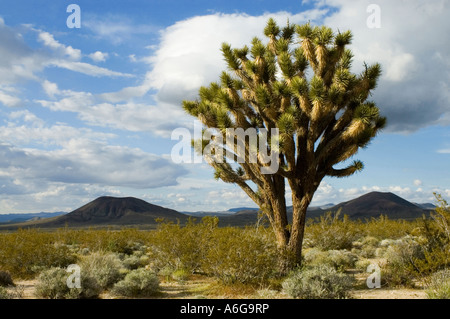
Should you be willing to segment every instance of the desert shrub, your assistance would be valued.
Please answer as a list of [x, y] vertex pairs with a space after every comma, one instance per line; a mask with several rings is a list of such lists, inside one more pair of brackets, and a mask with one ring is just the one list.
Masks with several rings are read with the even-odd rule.
[[447, 202], [439, 195], [435, 194], [439, 204], [434, 213], [431, 213], [431, 220], [423, 218], [420, 230], [421, 245], [424, 251], [423, 258], [417, 259], [415, 260], [416, 270], [419, 275], [423, 275], [425, 276], [438, 271], [442, 269], [450, 267], [450, 209]]
[[312, 266], [316, 266], [316, 265], [329, 263], [328, 254], [328, 252], [322, 250], [317, 248], [308, 248], [310, 249], [305, 249], [303, 253], [303, 258], [305, 265]]
[[54, 267], [41, 272], [38, 278], [35, 290], [36, 297], [46, 299], [75, 299], [96, 298], [101, 293], [102, 289], [101, 287], [95, 279], [85, 274], [81, 273], [81, 288], [69, 288], [67, 284], [68, 274], [65, 269]]
[[5, 270], [9, 271], [11, 275], [21, 278], [33, 278], [40, 270], [51, 267], [65, 267], [76, 261], [76, 256], [70, 250], [68, 246], [55, 241], [54, 234], [42, 232], [37, 230], [29, 229], [31, 230], [18, 230], [17, 232], [5, 234], [0, 234], [0, 266]]
[[188, 271], [184, 269], [177, 269], [179, 270], [175, 270], [171, 275], [172, 279], [173, 279], [179, 282], [183, 282], [187, 280], [189, 277], [191, 273]]
[[424, 259], [424, 254], [423, 247], [413, 238], [407, 236], [398, 240], [387, 248], [384, 257], [386, 260], [383, 271], [383, 277], [389, 285], [396, 286], [414, 286], [414, 280], [416, 276], [417, 265], [417, 261]]
[[360, 228], [360, 223], [350, 220], [347, 215], [340, 218], [340, 211], [334, 214], [330, 212], [322, 216], [314, 222], [309, 222], [305, 235], [306, 237], [305, 242], [308, 247], [315, 247], [324, 251], [331, 250], [352, 249], [352, 243], [361, 237]]
[[450, 269], [446, 269], [433, 273], [428, 284], [427, 285], [426, 293], [428, 299], [450, 299]]
[[394, 239], [398, 239], [412, 233], [420, 224], [420, 220], [410, 221], [401, 219], [391, 220], [386, 215], [382, 215], [377, 218], [372, 218], [361, 225], [361, 229], [365, 234], [367, 236], [375, 238], [381, 240], [388, 238]]
[[121, 270], [123, 266], [117, 254], [109, 252], [98, 251], [82, 257], [79, 264], [81, 269], [81, 273], [85, 273], [90, 277], [94, 278], [103, 289], [109, 288], [115, 283], [123, 278], [123, 273]]
[[207, 273], [215, 276], [225, 283], [233, 283], [237, 282], [246, 283], [262, 283], [274, 274], [278, 269], [278, 252], [270, 230], [263, 228], [251, 228], [247, 229], [229, 228], [221, 228], [216, 231], [213, 240], [213, 247], [209, 249], [206, 257], [202, 261], [202, 269]]
[[0, 286], [0, 299], [12, 299], [12, 296], [11, 295], [5, 287]]
[[308, 266], [312, 266], [327, 265], [331, 266], [337, 270], [342, 271], [348, 268], [352, 268], [357, 260], [357, 256], [353, 253], [349, 251], [345, 250], [336, 250], [322, 251], [316, 248], [312, 248], [305, 251], [304, 258], [305, 264]]
[[165, 280], [165, 281], [169, 281], [169, 277], [170, 278], [172, 274], [175, 270], [169, 266], [166, 266], [158, 270], [158, 275], [162, 276]]
[[0, 271], [0, 287], [3, 286], [3, 287], [10, 286], [14, 286], [14, 283], [12, 278], [9, 272], [1, 270]]
[[378, 247], [380, 240], [372, 236], [366, 236], [357, 241], [353, 242], [352, 245], [353, 247], [352, 252], [364, 258], [372, 258], [376, 256], [376, 251]]
[[137, 269], [141, 267], [143, 267], [147, 265], [149, 261], [149, 257], [147, 256], [141, 255], [141, 253], [137, 253], [136, 255], [135, 253], [132, 255], [127, 255], [122, 259], [122, 263], [125, 268], [131, 270]]
[[347, 250], [333, 250], [329, 251], [331, 261], [333, 266], [338, 270], [343, 270], [354, 267], [356, 262], [358, 259], [356, 255], [351, 252]]
[[370, 246], [377, 247], [379, 243], [379, 239], [375, 237], [371, 236], [365, 236], [361, 241], [363, 246], [368, 245]]
[[363, 246], [359, 253], [360, 256], [366, 258], [372, 258], [376, 256], [377, 249], [378, 248], [370, 245], [367, 246]]
[[373, 262], [368, 259], [362, 258], [363, 259], [358, 259], [355, 264], [355, 268], [357, 269], [365, 272], [369, 266], [369, 265], [373, 264], [371, 263]]
[[338, 271], [334, 268], [328, 265], [320, 265], [315, 267], [299, 269], [291, 273], [282, 284], [283, 289], [291, 298], [310, 299], [341, 299], [350, 297], [348, 292], [354, 282], [354, 278]]
[[114, 295], [128, 297], [149, 297], [154, 295], [158, 292], [159, 288], [159, 282], [158, 278], [154, 272], [142, 268], [131, 271], [126, 275], [124, 279], [116, 283], [110, 292]]
[[90, 251], [105, 251], [117, 253], [131, 254], [136, 250], [143, 246], [148, 239], [148, 233], [131, 228], [117, 230], [111, 229], [60, 229], [54, 233], [55, 240], [67, 244], [65, 245], [79, 247], [80, 251], [86, 248]]
[[204, 217], [200, 223], [196, 223], [194, 219], [190, 219], [188, 223], [183, 227], [179, 224], [167, 223], [163, 223], [159, 225], [157, 230], [153, 234], [149, 251], [152, 269], [158, 270], [167, 267], [174, 269], [185, 269], [192, 272], [199, 271], [203, 260], [212, 244], [212, 237], [217, 228], [218, 222], [218, 218]]

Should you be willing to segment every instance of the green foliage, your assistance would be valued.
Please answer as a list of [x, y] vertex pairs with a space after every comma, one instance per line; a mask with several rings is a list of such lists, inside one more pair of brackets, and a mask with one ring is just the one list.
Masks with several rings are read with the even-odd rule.
[[188, 271], [184, 269], [177, 269], [179, 270], [175, 270], [171, 275], [172, 279], [173, 279], [179, 282], [183, 282], [187, 280], [189, 277], [191, 273]]
[[75, 262], [76, 258], [75, 256], [66, 245], [54, 241], [53, 234], [32, 230], [18, 230], [17, 232], [8, 234], [0, 234], [0, 264], [4, 270], [9, 271], [12, 275], [25, 278], [31, 278], [42, 269], [50, 267], [64, 267]]
[[278, 252], [269, 231], [263, 228], [240, 230], [236, 228], [224, 228], [217, 231], [213, 239], [214, 245], [208, 252], [203, 262], [203, 269], [208, 273], [218, 278], [225, 283], [232, 283], [236, 282], [247, 283], [252, 283], [263, 282], [275, 274], [277, 270], [278, 260]]
[[126, 275], [124, 279], [116, 283], [113, 288], [111, 292], [115, 295], [127, 297], [149, 297], [154, 295], [158, 292], [159, 288], [159, 280], [155, 273], [144, 268], [140, 268], [131, 271]]
[[420, 221], [392, 220], [382, 214], [379, 218], [372, 218], [361, 225], [361, 231], [367, 236], [373, 237], [379, 240], [392, 239], [398, 239], [412, 233], [417, 230], [420, 225]]
[[450, 209], [446, 201], [440, 195], [436, 194], [435, 195], [439, 205], [431, 215], [432, 219], [431, 220], [423, 219], [421, 227], [418, 227], [418, 234], [421, 240], [420, 243], [423, 255], [418, 258], [414, 257], [413, 261], [415, 266], [414, 271], [421, 276], [425, 276], [443, 269], [450, 267]]
[[322, 251], [317, 248], [306, 249], [304, 257], [305, 266], [309, 266], [313, 267], [321, 265], [328, 265], [341, 272], [347, 269], [354, 267], [357, 260], [357, 256], [349, 251], [345, 250], [334, 250]]
[[153, 233], [152, 244], [149, 248], [152, 267], [157, 270], [161, 269], [167, 266], [173, 269], [184, 269], [192, 272], [199, 271], [209, 249], [214, 244], [212, 239], [213, 235], [217, 228], [218, 222], [218, 218], [204, 217], [200, 224], [191, 219], [186, 226], [182, 227], [181, 225], [169, 223], [160, 224], [156, 232]]
[[185, 272], [190, 273], [197, 272], [215, 276], [224, 282], [247, 282], [264, 281], [275, 272], [277, 265], [277, 250], [274, 243], [271, 230], [261, 227], [257, 229], [217, 228], [218, 219], [214, 218], [204, 218], [200, 223], [190, 222], [184, 227], [178, 224], [162, 224], [154, 233], [150, 247], [150, 266], [167, 278], [175, 271], [181, 269]]
[[120, 280], [123, 276], [121, 269], [123, 266], [117, 254], [99, 251], [86, 256], [81, 257], [80, 263], [79, 263], [82, 273], [86, 273], [90, 277], [94, 278], [103, 289], [110, 287], [115, 283]]
[[305, 233], [306, 239], [305, 239], [307, 247], [315, 247], [324, 251], [331, 250], [352, 249], [352, 243], [360, 236], [360, 226], [358, 222], [350, 221], [347, 215], [340, 219], [340, 212], [334, 213], [329, 212], [324, 215], [314, 222], [309, 224]]
[[386, 262], [383, 268], [383, 277], [390, 286], [407, 286], [414, 287], [415, 272], [417, 271], [417, 261], [423, 259], [424, 255], [424, 252], [422, 247], [417, 240], [417, 238], [409, 237], [404, 237], [404, 238], [397, 240], [393, 244], [388, 247], [384, 255]]
[[428, 300], [429, 299], [450, 299], [450, 269], [445, 269], [432, 274], [426, 290]]
[[68, 274], [64, 268], [53, 267], [42, 272], [38, 277], [35, 292], [36, 297], [44, 299], [81, 299], [94, 298], [98, 297], [102, 290], [101, 287], [95, 279], [81, 272], [81, 288], [69, 288], [67, 284]]
[[126, 269], [133, 270], [138, 268], [145, 267], [149, 262], [149, 257], [145, 255], [141, 255], [140, 251], [131, 255], [125, 255], [125, 256], [121, 262]]
[[334, 268], [328, 265], [319, 265], [315, 267], [299, 269], [291, 273], [282, 285], [284, 291], [293, 298], [308, 299], [343, 299], [349, 297], [349, 290], [352, 286], [354, 282], [354, 277], [339, 272]]

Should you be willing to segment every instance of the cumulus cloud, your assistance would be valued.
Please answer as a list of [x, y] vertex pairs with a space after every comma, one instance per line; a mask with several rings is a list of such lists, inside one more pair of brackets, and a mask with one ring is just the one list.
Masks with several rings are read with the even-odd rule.
[[88, 55], [94, 62], [105, 62], [109, 55], [110, 54], [99, 51], [97, 51]]
[[67, 111], [77, 113], [79, 118], [89, 125], [103, 127], [107, 127], [134, 132], [151, 132], [152, 134], [169, 138], [171, 134], [172, 130], [183, 125], [184, 111], [179, 107], [162, 103], [155, 105], [143, 103], [128, 102], [122, 103], [110, 103], [102, 101], [102, 98], [88, 92], [77, 92], [69, 90], [63, 90], [56, 100], [37, 100], [41, 105], [55, 111]]
[[0, 103], [1, 103], [9, 107], [17, 107], [22, 105], [22, 100], [19, 98], [15, 96], [10, 95], [0, 90]]
[[71, 139], [60, 149], [49, 151], [37, 149], [23, 149], [5, 144], [0, 144], [0, 153], [3, 159], [0, 169], [3, 173], [2, 178], [13, 182], [18, 180], [25, 181], [57, 182], [71, 184], [93, 184], [109, 186], [119, 186], [137, 188], [150, 188], [174, 185], [177, 178], [184, 173], [183, 169], [156, 155], [146, 153], [138, 149], [133, 149], [122, 146], [113, 146], [98, 142], [82, 139]]
[[428, 1], [393, 1], [381, 0], [376, 2], [380, 9], [381, 17], [381, 28], [368, 28], [367, 21], [369, 14], [366, 9], [373, 1], [367, 0], [352, 2], [341, 0], [314, 1], [317, 7], [325, 6], [335, 8], [332, 14], [323, 19], [325, 24], [340, 30], [350, 29], [354, 35], [352, 49], [355, 55], [354, 69], [360, 71], [364, 61], [369, 64], [377, 62], [381, 63], [383, 71], [382, 77], [373, 97], [377, 102], [383, 113], [388, 119], [388, 125], [387, 130], [395, 132], [411, 132], [430, 125], [441, 124], [449, 125], [450, 121], [443, 123], [442, 118], [449, 118], [450, 97], [448, 93], [448, 85], [450, 78], [450, 73], [448, 67], [450, 59], [450, 41], [443, 41], [442, 36], [450, 32], [450, 26], [448, 19], [450, 8], [446, 0]]
[[286, 23], [287, 19], [292, 23], [302, 23], [320, 18], [327, 10], [316, 9], [296, 14], [281, 12], [256, 16], [251, 16], [244, 14], [215, 14], [203, 16], [198, 16], [178, 22], [162, 31], [160, 42], [157, 49], [153, 55], [146, 59], [153, 68], [147, 77], [152, 87], [158, 90], [158, 100], [179, 105], [183, 99], [194, 99], [197, 95], [199, 87], [217, 80], [222, 70], [226, 69], [220, 49], [223, 42], [229, 43], [234, 47], [241, 47], [249, 44], [254, 36], [263, 37], [262, 31], [269, 17], [273, 17], [282, 25]]

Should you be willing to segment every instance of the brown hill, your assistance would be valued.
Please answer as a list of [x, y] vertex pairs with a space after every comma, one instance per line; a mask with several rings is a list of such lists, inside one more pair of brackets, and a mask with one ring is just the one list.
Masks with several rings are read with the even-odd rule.
[[69, 226], [67, 227], [85, 227], [108, 226], [155, 225], [157, 219], [162, 219], [170, 221], [184, 221], [189, 217], [174, 210], [151, 204], [143, 200], [132, 197], [127, 197], [121, 198], [104, 196], [99, 198], [67, 214], [61, 216], [18, 224], [8, 226], [33, 227], [48, 228]]
[[346, 214], [352, 219], [378, 217], [381, 215], [385, 215], [392, 219], [413, 219], [420, 218], [423, 214], [427, 214], [430, 212], [390, 192], [385, 193], [381, 192], [371, 192], [355, 199], [342, 203], [330, 208], [330, 211], [336, 211], [341, 210], [341, 214]]

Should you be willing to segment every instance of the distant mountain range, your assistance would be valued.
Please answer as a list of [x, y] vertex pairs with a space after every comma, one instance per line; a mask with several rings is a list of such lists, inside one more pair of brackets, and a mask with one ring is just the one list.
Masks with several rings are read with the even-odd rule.
[[[179, 221], [183, 223], [190, 217], [218, 216], [222, 226], [239, 226], [257, 223], [258, 217], [258, 208], [244, 207], [234, 208], [227, 211], [211, 212], [180, 212], [167, 208], [155, 205], [133, 197], [118, 198], [105, 196], [100, 197], [69, 213], [60, 212], [56, 213], [16, 214], [0, 215], [0, 229], [11, 229], [21, 227], [37, 227], [41, 228], [70, 227], [141, 226], [156, 226], [156, 219], [163, 219], [167, 221]], [[311, 218], [318, 217], [329, 211], [335, 212], [339, 210], [353, 219], [367, 219], [384, 215], [391, 219], [415, 219], [427, 214], [436, 207], [432, 204], [414, 204], [392, 193], [371, 192], [355, 199], [335, 205], [329, 204], [318, 207], [309, 207], [307, 216]], [[292, 207], [288, 207], [288, 218], [292, 220]]]
[[0, 223], [16, 223], [28, 221], [33, 220], [38, 220], [44, 218], [48, 218], [63, 215], [68, 213], [66, 212], [55, 212], [51, 213], [45, 212], [41, 212], [39, 213], [34, 213], [12, 214], [0, 214]]

